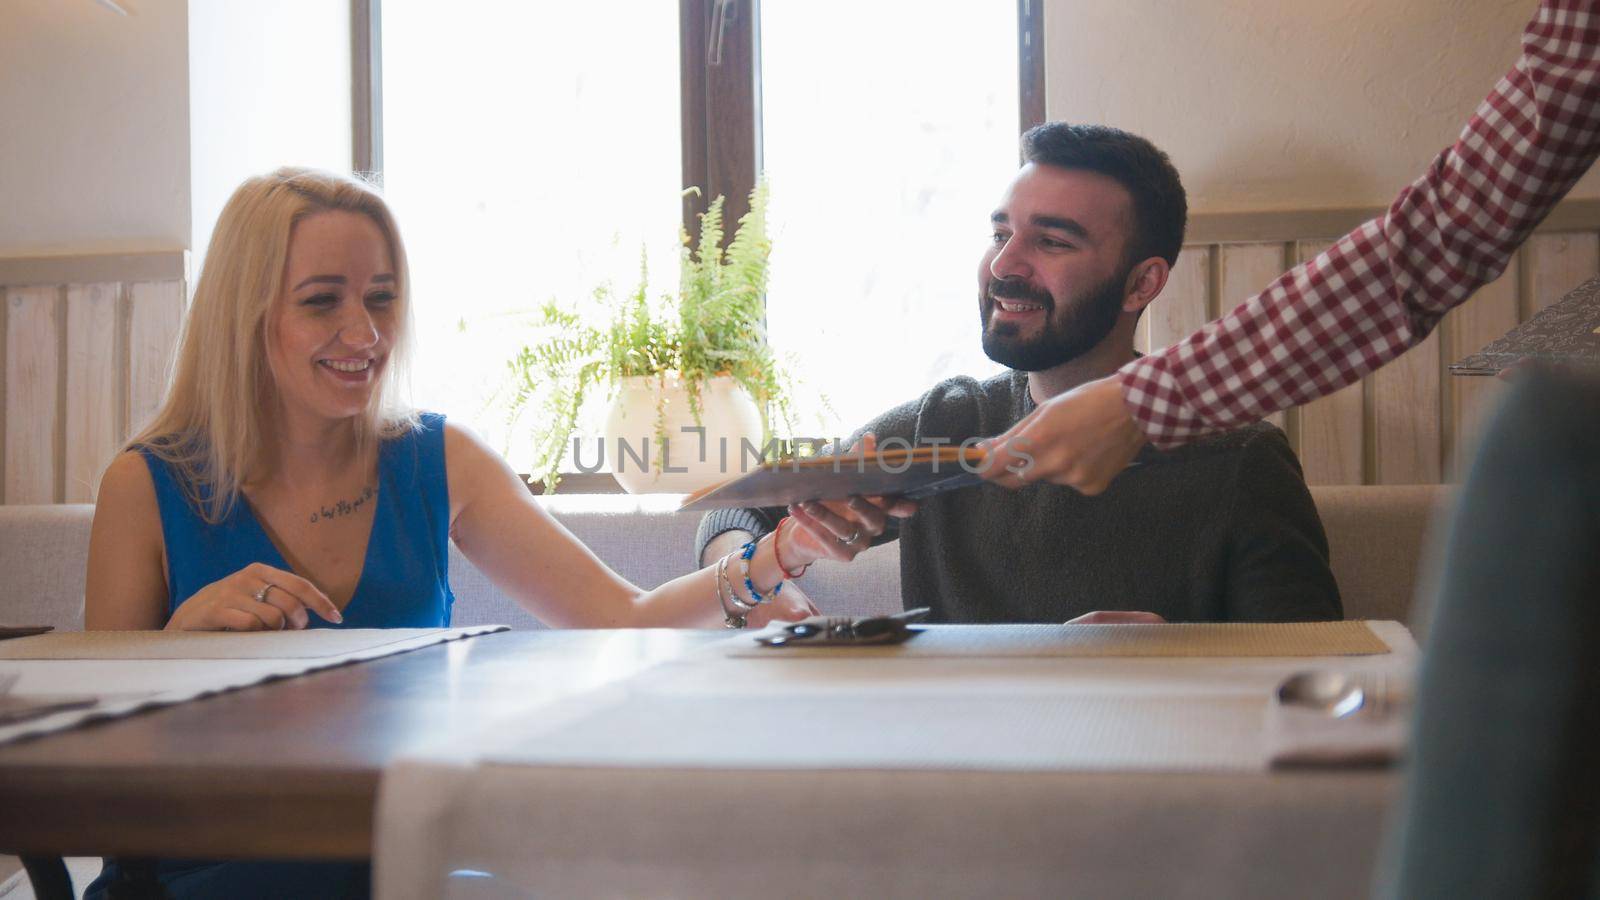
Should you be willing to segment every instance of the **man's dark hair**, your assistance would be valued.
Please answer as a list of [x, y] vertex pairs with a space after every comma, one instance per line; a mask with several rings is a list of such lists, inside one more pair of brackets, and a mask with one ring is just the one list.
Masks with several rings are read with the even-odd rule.
[[1051, 122], [1030, 128], [1021, 138], [1024, 161], [1067, 169], [1091, 171], [1115, 180], [1131, 194], [1134, 217], [1127, 264], [1159, 256], [1174, 265], [1183, 243], [1187, 213], [1186, 196], [1178, 174], [1167, 155], [1145, 139], [1112, 127]]

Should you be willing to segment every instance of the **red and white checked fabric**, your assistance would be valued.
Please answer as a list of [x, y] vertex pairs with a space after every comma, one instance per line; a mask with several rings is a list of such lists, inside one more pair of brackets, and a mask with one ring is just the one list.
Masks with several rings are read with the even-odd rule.
[[1285, 273], [1259, 294], [1181, 342], [1124, 366], [1118, 373], [1129, 410], [1152, 444], [1165, 450], [1207, 433], [1233, 429], [1348, 386], [1422, 341], [1447, 311], [1466, 300], [1477, 288], [1499, 276], [1520, 244], [1600, 155], [1600, 0], [1545, 0], [1523, 34], [1521, 57], [1475, 112], [1456, 143], [1439, 155], [1424, 175], [1404, 190], [1385, 214], [1358, 227], [1319, 256]]

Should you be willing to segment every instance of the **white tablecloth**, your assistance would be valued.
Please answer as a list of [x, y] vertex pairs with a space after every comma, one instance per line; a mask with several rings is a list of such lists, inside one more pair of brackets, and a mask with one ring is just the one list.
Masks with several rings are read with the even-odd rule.
[[1215, 659], [888, 659], [732, 658], [717, 645], [599, 692], [537, 711], [517, 727], [501, 727], [456, 756], [404, 759], [385, 774], [374, 855], [380, 899], [494, 896], [970, 896], [976, 894], [1078, 896], [1350, 896], [1367, 884], [1395, 779], [1388, 771], [1268, 772], [1267, 716], [1274, 687], [1290, 672], [1316, 668], [1403, 672], [1415, 661], [1415, 644], [1396, 622], [1373, 627], [1396, 652], [1374, 657]]

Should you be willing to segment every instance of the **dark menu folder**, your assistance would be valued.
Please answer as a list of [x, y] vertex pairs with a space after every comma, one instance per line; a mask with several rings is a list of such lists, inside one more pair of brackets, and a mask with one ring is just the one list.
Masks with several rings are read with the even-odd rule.
[[679, 510], [706, 510], [734, 507], [782, 506], [809, 500], [843, 499], [852, 495], [898, 495], [916, 499], [982, 482], [977, 472], [985, 463], [987, 452], [980, 448], [943, 446], [887, 450], [861, 457], [827, 457], [769, 462], [748, 473], [686, 496]]
[[1449, 366], [1453, 375], [1493, 375], [1523, 360], [1529, 360], [1590, 368], [1600, 368], [1600, 279], [1594, 279], [1579, 286], [1559, 300], [1476, 352]]

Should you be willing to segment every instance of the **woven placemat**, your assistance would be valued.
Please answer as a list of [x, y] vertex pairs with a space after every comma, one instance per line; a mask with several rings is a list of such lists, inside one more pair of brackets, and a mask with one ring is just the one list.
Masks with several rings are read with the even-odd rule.
[[20, 679], [11, 691], [21, 699], [77, 694], [97, 699], [93, 706], [49, 712], [0, 726], [0, 742], [65, 730], [85, 722], [123, 716], [143, 709], [172, 705], [205, 696], [341, 665], [366, 661], [442, 643], [508, 629], [501, 624], [451, 628], [413, 629], [359, 629], [256, 634], [234, 633], [95, 632], [49, 634], [0, 642], [0, 679], [12, 674]]
[[315, 629], [274, 632], [60, 631], [0, 642], [0, 660], [276, 659], [321, 658], [367, 651], [441, 632], [449, 629]]
[[837, 658], [841, 656], [902, 658], [967, 657], [1304, 657], [1373, 655], [1389, 653], [1391, 648], [1362, 621], [1299, 623], [1193, 623], [1146, 625], [941, 625], [923, 627], [922, 633], [904, 644], [882, 647], [808, 647], [799, 642], [778, 648], [759, 646], [751, 639], [734, 639], [727, 644], [729, 656], [757, 658]]

